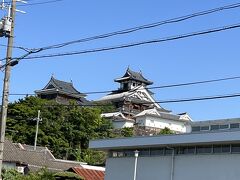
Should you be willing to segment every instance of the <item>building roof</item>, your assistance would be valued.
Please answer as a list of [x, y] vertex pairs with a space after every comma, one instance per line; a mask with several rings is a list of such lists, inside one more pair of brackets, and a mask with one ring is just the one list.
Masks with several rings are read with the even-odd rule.
[[52, 76], [50, 80], [46, 86], [41, 90], [37, 91], [35, 91], [37, 95], [38, 94], [49, 93], [56, 92], [68, 95], [74, 97], [85, 97], [86, 95], [82, 93], [81, 93], [75, 89], [72, 82], [67, 82], [59, 80], [56, 79]]
[[235, 130], [237, 131], [219, 131], [215, 132], [195, 133], [191, 133], [172, 135], [149, 136], [134, 137], [128, 138], [117, 138], [113, 139], [95, 140], [90, 141], [89, 146], [92, 149], [102, 150], [121, 149], [137, 149], [147, 147], [159, 147], [189, 145], [196, 145], [213, 144], [217, 144], [222, 143], [220, 144], [229, 143], [240, 143], [240, 130]]
[[230, 118], [228, 119], [222, 119], [212, 120], [196, 121], [192, 121], [191, 124], [192, 126], [196, 126], [211, 125], [223, 124], [234, 123], [240, 123], [240, 118]]
[[127, 72], [120, 78], [115, 79], [114, 81], [116, 82], [120, 82], [128, 80], [133, 80], [144, 83], [144, 84], [149, 85], [153, 84], [154, 83], [148, 80], [144, 77], [143, 76], [141, 72], [137, 72], [133, 71], [129, 68], [125, 71]]
[[158, 104], [149, 93], [144, 86], [139, 86], [141, 87], [135, 87], [134, 89], [124, 92], [116, 93], [112, 93], [105, 96], [96, 101], [99, 102], [111, 102], [111, 103], [124, 101], [128, 101], [135, 104], [142, 104], [149, 107], [156, 107], [160, 109], [164, 112], [172, 112], [170, 111], [165, 109]]
[[81, 162], [64, 160], [58, 159], [55, 158], [48, 148], [44, 147], [38, 147], [35, 152], [33, 149], [33, 146], [25, 145], [18, 143], [15, 144], [8, 140], [5, 140], [4, 146], [3, 161], [8, 162], [20, 162], [26, 164], [28, 164], [29, 169], [34, 171], [45, 167], [53, 171], [63, 171], [68, 169], [72, 167], [81, 167], [81, 165], [86, 165], [86, 163]]
[[191, 121], [191, 119], [188, 115], [186, 116], [190, 118], [185, 118], [186, 114], [178, 115], [172, 114], [168, 112], [163, 111], [162, 109], [152, 108], [153, 109], [148, 109], [141, 112], [134, 117], [138, 118], [136, 117], [149, 116], [153, 116], [159, 118], [171, 120], [178, 121], [182, 121], [186, 122], [187, 121]]
[[77, 167], [74, 167], [68, 170], [69, 171], [74, 172], [85, 179], [86, 180], [104, 180], [104, 173], [105, 175], [104, 171], [100, 170], [92, 169], [81, 168]]
[[7, 162], [19, 162], [20, 160], [21, 159], [17, 158], [19, 154], [18, 153], [17, 149], [14, 144], [10, 141], [6, 139], [5, 140], [4, 147], [3, 160]]
[[113, 121], [128, 121], [133, 123], [136, 121], [133, 119], [131, 119], [127, 117], [121, 112], [115, 112], [111, 113], [105, 113], [101, 114], [101, 117], [105, 118], [109, 118]]

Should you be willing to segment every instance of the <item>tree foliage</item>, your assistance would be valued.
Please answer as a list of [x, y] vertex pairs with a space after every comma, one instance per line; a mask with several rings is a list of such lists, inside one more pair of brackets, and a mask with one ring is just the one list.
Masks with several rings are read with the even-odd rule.
[[55, 103], [57, 102], [42, 99], [35, 97], [27, 97], [9, 105], [7, 124], [7, 136], [15, 142], [18, 142], [33, 145], [35, 136], [37, 111], [40, 110], [42, 120], [39, 126], [39, 130], [37, 144], [40, 146], [45, 146], [52, 150], [55, 157], [72, 160], [84, 161], [93, 164], [103, 163], [105, 157], [105, 153], [96, 153], [88, 149], [88, 144], [90, 139], [106, 138], [113, 137], [112, 130], [112, 124], [100, 116], [102, 109], [100, 108], [83, 107], [75, 106], [74, 102], [72, 102], [72, 106], [66, 106]]
[[160, 131], [159, 134], [160, 135], [174, 134], [174, 132], [168, 128], [166, 127]]
[[19, 173], [15, 170], [14, 169], [4, 170], [2, 175], [4, 180], [84, 180], [84, 178], [72, 172], [59, 172], [55, 173], [51, 172], [48, 170], [44, 168], [36, 172], [32, 172], [26, 175], [21, 174]]

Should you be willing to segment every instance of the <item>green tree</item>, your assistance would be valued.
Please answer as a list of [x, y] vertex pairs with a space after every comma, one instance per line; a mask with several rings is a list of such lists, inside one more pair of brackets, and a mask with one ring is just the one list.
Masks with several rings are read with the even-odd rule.
[[168, 128], [166, 127], [160, 131], [159, 134], [160, 135], [174, 134], [174, 132]]
[[37, 144], [41, 146], [45, 146], [52, 150], [55, 157], [59, 158], [63, 158], [71, 160], [88, 160], [92, 164], [99, 163], [103, 161], [104, 154], [97, 156], [100, 158], [89, 158], [90, 154], [93, 157], [94, 153], [88, 150], [89, 139], [93, 139], [114, 137], [112, 130], [112, 126], [111, 122], [101, 117], [102, 108], [93, 107], [80, 107], [75, 104], [75, 102], [71, 102], [70, 106], [61, 105], [53, 101], [45, 100], [35, 97], [27, 97], [9, 105], [7, 124], [8, 131], [6, 132], [7, 136], [15, 142], [18, 142], [33, 145], [34, 141], [36, 125], [36, 121], [34, 120], [37, 116], [37, 111], [41, 109], [41, 116], [42, 120], [39, 126], [39, 131]]
[[132, 127], [125, 127], [121, 129], [120, 128], [120, 133], [121, 137], [132, 137], [134, 134], [134, 128]]

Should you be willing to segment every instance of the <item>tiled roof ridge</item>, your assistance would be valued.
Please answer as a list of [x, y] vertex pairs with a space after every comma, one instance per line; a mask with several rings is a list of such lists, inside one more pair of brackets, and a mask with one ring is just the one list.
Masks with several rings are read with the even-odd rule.
[[67, 83], [73, 85], [73, 83], [71, 82], [69, 82], [57, 79], [52, 76], [51, 79], [54, 81], [58, 81], [62, 83]]
[[140, 72], [142, 71], [138, 72], [131, 70], [128, 66], [128, 68], [125, 73], [121, 78], [118, 78], [113, 81], [118, 82], [124, 79], [131, 79], [139, 81], [144, 83], [148, 85], [154, 84], [152, 83], [154, 82], [150, 81], [144, 77], [143, 76], [142, 72]]
[[[75, 92], [74, 94], [77, 93], [82, 95], [86, 95], [82, 93], [77, 90], [74, 86], [72, 81], [70, 82], [68, 82], [60, 80], [57, 79], [52, 76], [50, 82], [52, 82], [57, 88], [58, 89], [59, 87], [59, 90], [63, 90], [61, 86], [59, 86], [59, 84], [63, 84], [71, 87]], [[68, 92], [68, 90], [65, 91]]]
[[134, 71], [129, 68], [128, 67], [127, 72], [131, 73], [129, 74], [133, 76], [138, 75], [146, 81], [150, 81], [143, 76], [141, 71], [139, 72]]

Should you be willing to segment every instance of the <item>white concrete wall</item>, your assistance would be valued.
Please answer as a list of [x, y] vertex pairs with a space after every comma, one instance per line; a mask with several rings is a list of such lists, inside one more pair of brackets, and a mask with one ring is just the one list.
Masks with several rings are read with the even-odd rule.
[[[175, 157], [174, 164], [174, 176], [173, 180], [240, 180], [240, 154], [221, 154], [217, 155], [215, 154], [213, 155], [179, 155]], [[171, 156], [158, 156], [154, 157], [138, 157], [137, 180], [170, 180], [171, 174]], [[134, 157], [129, 158], [109, 158], [107, 159], [105, 180], [133, 180], [134, 164]]]
[[192, 127], [190, 123], [187, 123], [186, 126], [186, 133], [191, 133], [192, 131]]
[[187, 128], [186, 127], [185, 122], [180, 121], [176, 121], [165, 119], [164, 119], [157, 117], [147, 116], [149, 117], [137, 117], [136, 122], [139, 123], [139, 126], [145, 126], [149, 127], [156, 128], [164, 129], [166, 127], [173, 131], [180, 132], [187, 132]]
[[124, 128], [125, 127], [133, 127], [133, 122], [123, 121], [113, 121], [112, 124], [113, 122], [113, 127], [116, 129]]

